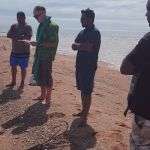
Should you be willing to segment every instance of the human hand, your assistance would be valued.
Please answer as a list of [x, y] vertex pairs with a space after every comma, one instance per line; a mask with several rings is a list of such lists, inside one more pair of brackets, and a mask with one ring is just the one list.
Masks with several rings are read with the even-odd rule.
[[37, 46], [37, 42], [35, 41], [30, 41], [30, 45], [35, 46]]
[[19, 42], [23, 42], [25, 44], [30, 45], [30, 40], [24, 40], [26, 39], [22, 40], [18, 39], [20, 40], [16, 40]]
[[79, 48], [80, 44], [78, 43], [74, 43], [73, 42], [72, 47], [73, 50], [77, 50]]

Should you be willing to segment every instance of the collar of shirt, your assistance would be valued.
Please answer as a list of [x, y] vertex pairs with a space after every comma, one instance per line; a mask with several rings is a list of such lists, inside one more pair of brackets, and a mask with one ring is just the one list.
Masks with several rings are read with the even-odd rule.
[[94, 23], [92, 26], [84, 28], [86, 29], [84, 30], [90, 30], [94, 28], [95, 27]]
[[39, 24], [42, 25], [50, 21], [51, 20], [51, 16], [46, 16], [43, 22]]

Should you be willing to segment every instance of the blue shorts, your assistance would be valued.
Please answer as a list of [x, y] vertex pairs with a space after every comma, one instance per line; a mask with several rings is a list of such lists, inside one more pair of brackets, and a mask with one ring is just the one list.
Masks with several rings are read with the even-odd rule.
[[28, 66], [29, 59], [29, 55], [27, 54], [11, 54], [10, 59], [10, 66], [14, 67], [19, 65], [22, 70], [26, 69]]

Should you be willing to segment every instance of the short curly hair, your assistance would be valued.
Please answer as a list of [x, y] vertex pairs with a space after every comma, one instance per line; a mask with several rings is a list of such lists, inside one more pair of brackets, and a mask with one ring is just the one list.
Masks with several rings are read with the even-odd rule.
[[148, 11], [149, 10], [150, 12], [150, 0], [148, 0], [146, 6]]
[[24, 17], [25, 19], [25, 13], [21, 11], [20, 11], [18, 12], [17, 13], [17, 17]]
[[81, 10], [81, 14], [83, 14], [88, 18], [90, 18], [94, 20], [95, 16], [94, 10], [92, 10], [89, 8]]

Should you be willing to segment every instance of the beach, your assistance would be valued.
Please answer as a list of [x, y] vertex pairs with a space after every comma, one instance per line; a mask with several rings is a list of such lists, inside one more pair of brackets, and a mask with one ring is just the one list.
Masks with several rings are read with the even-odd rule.
[[57, 54], [54, 62], [53, 69], [54, 86], [53, 89], [51, 105], [49, 109], [48, 109], [39, 102], [31, 100], [39, 95], [40, 91], [39, 87], [28, 86], [29, 79], [31, 75], [31, 71], [33, 59], [34, 50], [32, 49], [30, 61], [26, 80], [25, 87], [22, 93], [17, 91], [17, 87], [19, 84], [20, 71], [18, 67], [17, 86], [13, 89], [9, 89], [4, 86], [9, 83], [10, 79], [9, 57], [11, 49], [11, 44], [10, 40], [4, 37], [0, 37], [0, 126], [1, 124], [0, 133], [0, 150], [25, 150], [29, 149], [34, 150], [42, 149], [71, 150], [85, 149], [100, 150], [129, 150], [129, 136], [131, 129], [132, 114], [128, 114], [126, 118], [123, 115], [127, 102], [126, 98], [128, 93], [129, 81], [127, 77], [122, 75], [116, 70], [108, 64], [104, 62], [99, 62], [95, 80], [95, 86], [92, 98], [92, 104], [88, 118], [88, 124], [84, 127], [78, 127], [80, 120], [78, 117], [73, 117], [72, 114], [79, 112], [81, 108], [80, 93], [76, 88], [75, 83], [75, 56], [73, 55], [68, 56], [66, 55]]

